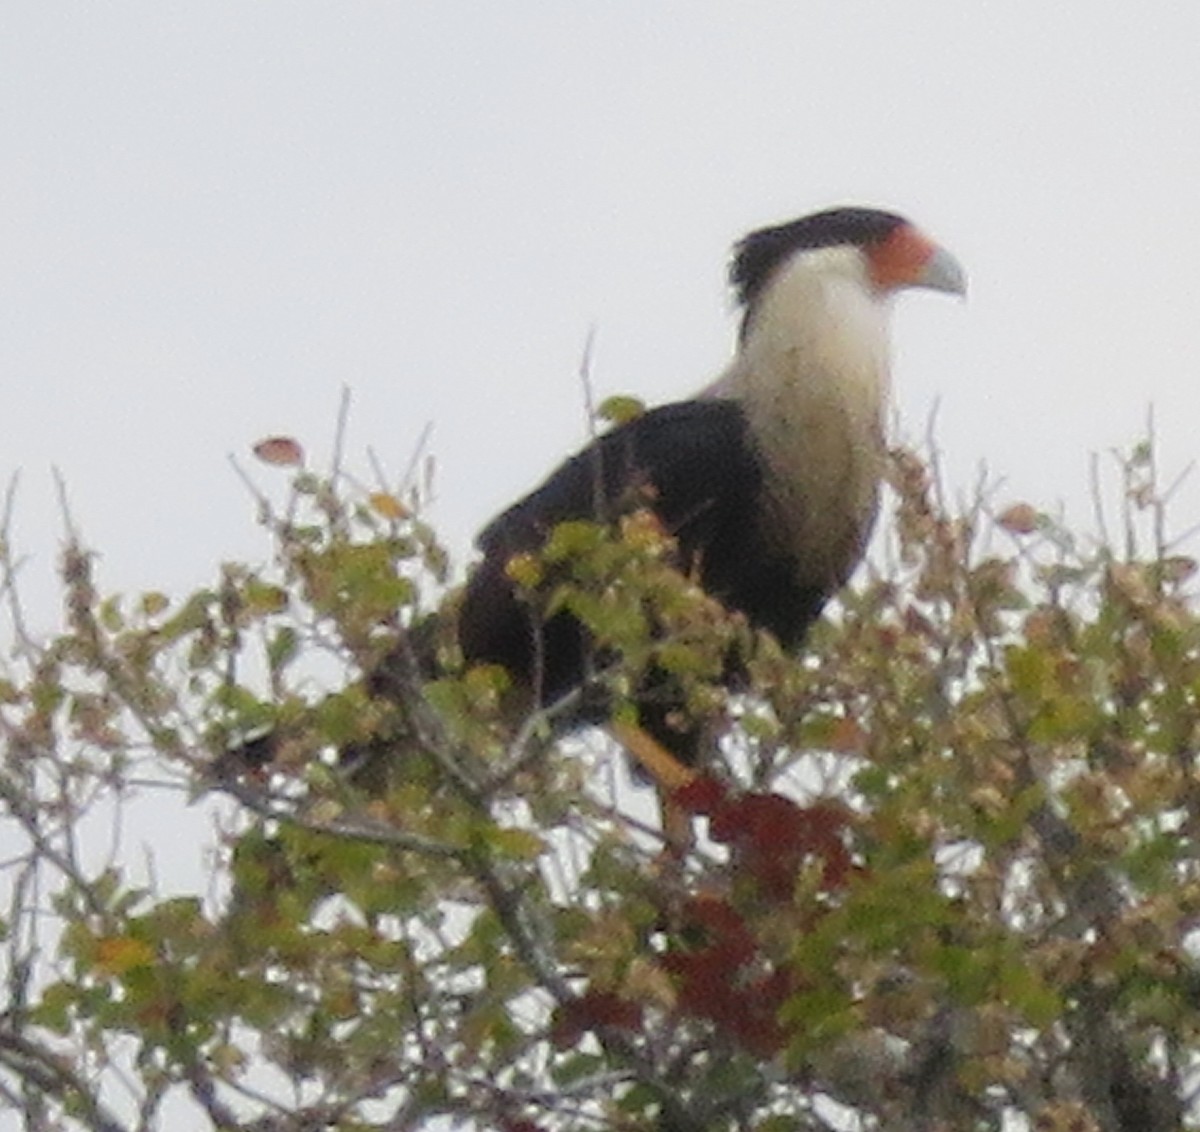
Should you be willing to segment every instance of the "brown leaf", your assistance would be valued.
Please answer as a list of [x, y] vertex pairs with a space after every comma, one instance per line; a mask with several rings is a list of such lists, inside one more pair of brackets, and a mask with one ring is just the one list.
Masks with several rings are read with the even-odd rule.
[[1180, 583], [1195, 575], [1197, 568], [1197, 563], [1195, 559], [1187, 556], [1173, 556], [1162, 559], [1162, 565], [1164, 578], [1173, 583]]
[[853, 718], [839, 718], [835, 723], [827, 739], [827, 743], [830, 750], [840, 753], [861, 753], [866, 748], [867, 736], [863, 729]]
[[1143, 608], [1148, 606], [1153, 602], [1155, 595], [1154, 588], [1147, 575], [1147, 570], [1144, 565], [1136, 563], [1115, 563], [1109, 567], [1108, 580], [1112, 587], [1127, 601], [1133, 606]]
[[301, 466], [304, 462], [304, 454], [300, 443], [291, 437], [279, 436], [272, 436], [257, 442], [253, 447], [253, 454], [265, 463], [275, 466]]
[[1038, 529], [1040, 516], [1038, 510], [1028, 503], [1017, 503], [1009, 506], [998, 516], [997, 521], [1002, 528], [1011, 533], [1025, 535], [1033, 533]]

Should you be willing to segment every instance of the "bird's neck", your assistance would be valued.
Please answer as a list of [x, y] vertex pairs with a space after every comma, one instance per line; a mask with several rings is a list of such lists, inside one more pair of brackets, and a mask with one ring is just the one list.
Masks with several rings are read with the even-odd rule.
[[778, 516], [778, 530], [788, 532], [791, 552], [805, 581], [832, 591], [843, 583], [861, 553], [873, 521], [884, 451], [883, 420], [889, 389], [887, 304], [867, 282], [859, 258], [836, 248], [795, 258], [765, 290], [748, 315], [737, 355], [725, 373], [706, 393], [739, 401], [764, 464], [769, 509]]

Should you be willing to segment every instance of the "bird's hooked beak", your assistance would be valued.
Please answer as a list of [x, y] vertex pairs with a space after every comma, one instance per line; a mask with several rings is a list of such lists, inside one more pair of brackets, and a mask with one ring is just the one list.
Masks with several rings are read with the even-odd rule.
[[966, 296], [967, 280], [965, 272], [955, 257], [911, 224], [902, 224], [886, 239], [867, 251], [870, 276], [876, 290], [887, 293], [904, 288], [921, 287]]
[[967, 294], [967, 279], [965, 271], [957, 259], [945, 249], [935, 245], [931, 255], [911, 285], [933, 289], [963, 296]]

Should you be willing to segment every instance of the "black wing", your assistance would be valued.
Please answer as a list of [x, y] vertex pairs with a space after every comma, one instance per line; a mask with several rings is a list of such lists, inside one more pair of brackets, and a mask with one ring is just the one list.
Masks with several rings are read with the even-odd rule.
[[697, 565], [705, 590], [732, 608], [742, 610], [754, 624], [773, 630], [787, 645], [799, 639], [828, 596], [797, 586], [795, 564], [778, 550], [771, 532], [762, 521], [763, 467], [748, 437], [745, 417], [735, 402], [704, 399], [664, 405], [608, 432], [558, 468], [540, 487], [496, 518], [481, 534], [477, 543], [485, 556], [468, 583], [460, 615], [459, 637], [467, 662], [502, 664], [522, 683], [539, 685], [539, 699], [548, 703], [577, 685], [585, 678], [587, 639], [575, 619], [563, 613], [536, 627], [505, 571], [512, 555], [538, 549], [556, 524], [573, 519], [609, 520], [639, 504], [650, 507], [679, 544], [683, 566]]
[[694, 530], [702, 542], [720, 522], [722, 514], [738, 499], [754, 497], [761, 487], [761, 470], [746, 441], [745, 417], [734, 402], [713, 400], [674, 403], [661, 406], [609, 431], [559, 467], [541, 486], [494, 519], [476, 540], [486, 556], [497, 552], [507, 556], [539, 546], [555, 524], [575, 518], [607, 522], [639, 503], [651, 505], [669, 531], [681, 539]]

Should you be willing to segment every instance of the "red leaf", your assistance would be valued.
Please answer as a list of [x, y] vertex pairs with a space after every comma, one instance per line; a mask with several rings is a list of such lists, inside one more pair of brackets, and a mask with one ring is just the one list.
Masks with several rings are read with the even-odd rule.
[[588, 990], [577, 999], [563, 1004], [558, 1010], [551, 1031], [552, 1040], [557, 1048], [562, 1049], [572, 1046], [584, 1032], [600, 1027], [613, 1027], [626, 1030], [638, 1030], [642, 1023], [642, 1005], [622, 998], [613, 991]]
[[743, 918], [731, 904], [720, 898], [699, 896], [689, 901], [683, 912], [683, 920], [685, 927], [694, 931], [698, 929], [705, 933], [708, 941], [708, 950], [720, 955], [723, 961], [734, 966], [747, 962], [752, 958], [756, 949], [755, 941]]
[[253, 447], [253, 454], [265, 463], [276, 466], [301, 466], [304, 462], [304, 454], [301, 445], [293, 438], [282, 436], [272, 436], [257, 442]]
[[671, 799], [689, 814], [707, 816], [712, 814], [726, 803], [728, 796], [728, 790], [722, 783], [709, 775], [697, 774], [690, 782], [671, 792]]
[[681, 913], [679, 941], [662, 959], [662, 965], [667, 971], [680, 977], [680, 1003], [683, 1008], [711, 1018], [712, 1004], [735, 985], [739, 969], [756, 957], [756, 942], [741, 916], [728, 902], [711, 897], [697, 897], [688, 901]]
[[743, 989], [740, 999], [740, 1008], [731, 1020], [731, 1028], [744, 1046], [759, 1057], [770, 1057], [785, 1044], [786, 1032], [778, 1019], [780, 1009], [793, 992], [795, 982], [785, 970], [776, 970]]
[[778, 794], [748, 793], [727, 802], [712, 815], [709, 828], [713, 839], [731, 846], [736, 868], [747, 873], [756, 880], [763, 895], [775, 901], [787, 901], [791, 896], [797, 874], [809, 856], [821, 858], [824, 864], [823, 883], [827, 890], [842, 885], [853, 862], [841, 837], [849, 817], [845, 809], [834, 803], [821, 803], [805, 808]]
[[[698, 897], [688, 902], [682, 912], [681, 939], [662, 959], [662, 967], [677, 977], [679, 1009], [686, 1014], [711, 1022], [758, 1056], [770, 1056], [782, 1046], [786, 1037], [776, 1015], [792, 991], [794, 980], [786, 971], [774, 970], [757, 973], [766, 964], [744, 919], [728, 902], [710, 897]], [[688, 947], [688, 936], [700, 931], [703, 940]]]

